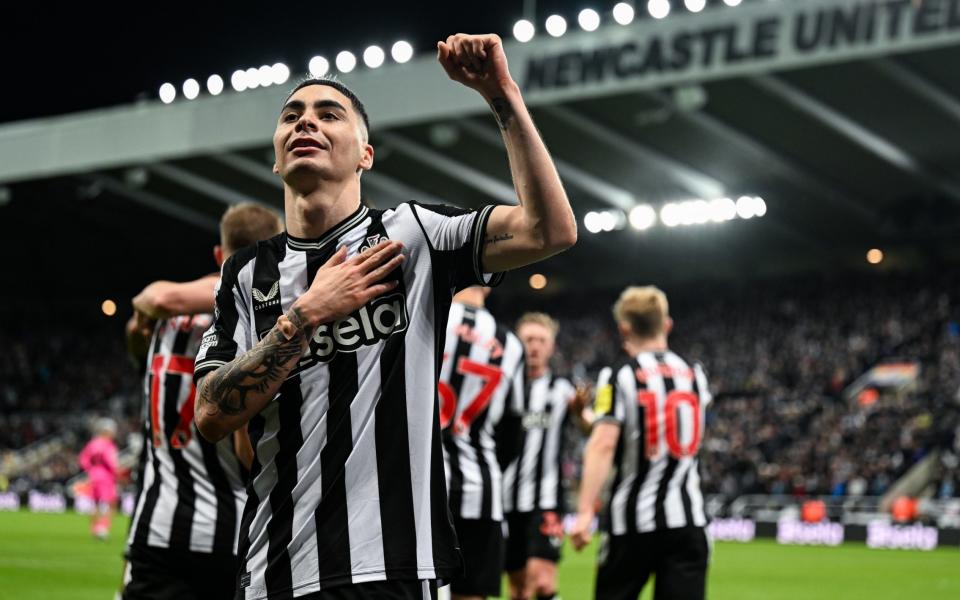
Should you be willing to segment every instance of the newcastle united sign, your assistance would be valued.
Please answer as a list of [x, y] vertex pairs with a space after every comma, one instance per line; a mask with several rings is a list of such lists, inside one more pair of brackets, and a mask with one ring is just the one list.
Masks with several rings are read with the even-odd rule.
[[579, 33], [557, 39], [510, 47], [511, 64], [523, 64], [520, 79], [527, 94], [539, 101], [662, 86], [685, 82], [754, 74], [846, 60], [852, 60], [960, 43], [960, 0], [811, 0], [803, 1], [758, 3], [733, 9], [718, 8], [695, 15], [673, 15], [661, 21], [646, 19], [626, 27], [612, 25], [592, 33]]

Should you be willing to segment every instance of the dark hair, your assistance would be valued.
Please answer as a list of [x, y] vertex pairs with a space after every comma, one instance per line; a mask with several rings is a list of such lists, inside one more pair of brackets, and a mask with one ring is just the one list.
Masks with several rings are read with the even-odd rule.
[[370, 132], [370, 125], [369, 118], [363, 104], [359, 99], [354, 92], [334, 77], [330, 76], [316, 78], [308, 78], [300, 81], [284, 100], [284, 104], [289, 101], [290, 97], [302, 88], [313, 85], [324, 85], [334, 88], [348, 98], [349, 98], [355, 111], [361, 116], [368, 135]]

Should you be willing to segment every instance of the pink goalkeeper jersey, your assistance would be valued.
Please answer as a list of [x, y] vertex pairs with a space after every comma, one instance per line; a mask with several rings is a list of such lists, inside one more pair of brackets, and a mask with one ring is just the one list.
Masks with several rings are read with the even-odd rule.
[[78, 461], [82, 469], [86, 472], [92, 482], [115, 482], [117, 477], [117, 448], [112, 439], [98, 436], [89, 441], [78, 457]]

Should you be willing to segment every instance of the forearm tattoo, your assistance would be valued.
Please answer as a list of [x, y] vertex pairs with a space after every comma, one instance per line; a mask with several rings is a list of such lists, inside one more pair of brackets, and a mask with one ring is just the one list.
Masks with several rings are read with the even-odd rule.
[[498, 124], [501, 130], [506, 130], [513, 118], [513, 111], [509, 103], [505, 98], [499, 97], [493, 99], [490, 103], [495, 115]]
[[301, 313], [294, 308], [285, 315], [296, 327], [296, 331], [288, 340], [277, 325], [255, 346], [245, 354], [210, 374], [201, 381], [196, 400], [196, 411], [213, 415], [219, 413], [229, 416], [239, 415], [245, 410], [248, 398], [252, 394], [263, 394], [284, 380], [302, 353], [312, 333], [312, 328], [308, 327]]

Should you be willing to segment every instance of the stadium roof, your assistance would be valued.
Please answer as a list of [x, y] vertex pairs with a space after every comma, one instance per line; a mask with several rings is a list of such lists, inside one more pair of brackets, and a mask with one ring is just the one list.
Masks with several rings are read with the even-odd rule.
[[[755, 3], [620, 25], [610, 22], [591, 32], [572, 30], [557, 39], [541, 34], [529, 43], [506, 42], [512, 68], [556, 161], [582, 227], [579, 245], [538, 270], [551, 276], [552, 286], [705, 280], [862, 265], [867, 248], [883, 247], [889, 265], [914, 266], [956, 259], [960, 216], [960, 2], [889, 3], [815, 0], [801, 3]], [[88, 238], [83, 249], [124, 272], [135, 272], [144, 246], [169, 246], [169, 264], [152, 263], [151, 269], [178, 275], [175, 263], [208, 251], [217, 218], [227, 204], [248, 199], [281, 208], [281, 184], [272, 174], [270, 136], [286, 85], [164, 103], [157, 101], [0, 126], [0, 184], [7, 184], [14, 200], [2, 208], [5, 239], [23, 241], [42, 227], [53, 238], [74, 236], [78, 228], [123, 240], [131, 252], [118, 254]], [[342, 77], [365, 101], [372, 120], [376, 165], [363, 179], [364, 195], [381, 208], [409, 199], [450, 202], [467, 207], [513, 199], [505, 151], [490, 113], [475, 94], [448, 81], [432, 56], [420, 56], [407, 63], [359, 69]], [[613, 211], [623, 222], [632, 206], [740, 196], [762, 196], [768, 208], [764, 218], [697, 225], [590, 233], [582, 225], [589, 211]], [[513, 277], [511, 285], [526, 286], [526, 277]]]

